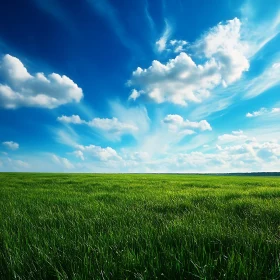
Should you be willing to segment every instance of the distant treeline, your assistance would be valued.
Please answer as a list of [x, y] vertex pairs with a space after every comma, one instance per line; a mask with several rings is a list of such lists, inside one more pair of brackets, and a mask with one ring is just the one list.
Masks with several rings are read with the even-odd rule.
[[233, 173], [217, 174], [214, 175], [219, 175], [236, 176], [280, 176], [280, 172], [252, 172], [250, 173]]
[[280, 172], [250, 172], [246, 173], [177, 173], [177, 175], [207, 175], [224, 176], [275, 176], [280, 176]]

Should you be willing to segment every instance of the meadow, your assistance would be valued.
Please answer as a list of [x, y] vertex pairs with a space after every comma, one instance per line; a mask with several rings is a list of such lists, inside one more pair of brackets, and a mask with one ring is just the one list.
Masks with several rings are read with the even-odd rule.
[[213, 176], [208, 175], [110, 174], [42, 174], [0, 173], [0, 279], [98, 279], [256, 279], [280, 279], [280, 177]]

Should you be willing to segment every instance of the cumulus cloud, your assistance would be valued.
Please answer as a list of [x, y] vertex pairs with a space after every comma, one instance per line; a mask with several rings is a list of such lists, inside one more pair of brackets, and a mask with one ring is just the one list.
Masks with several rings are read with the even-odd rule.
[[258, 117], [264, 115], [273, 115], [279, 113], [280, 113], [280, 108], [276, 108], [268, 109], [263, 107], [263, 108], [259, 109], [261, 110], [255, 111], [251, 113], [248, 112], [246, 115], [246, 117], [251, 118]]
[[168, 114], [163, 120], [164, 123], [168, 125], [169, 130], [175, 132], [179, 132], [185, 134], [185, 135], [194, 134], [196, 129], [197, 130], [204, 131], [208, 130], [212, 130], [212, 129], [209, 123], [205, 120], [204, 120], [197, 122], [193, 122], [188, 120], [184, 120], [180, 115], [176, 115]]
[[138, 127], [133, 124], [119, 121], [118, 118], [112, 117], [114, 118], [95, 118], [89, 121], [82, 120], [79, 115], [66, 116], [62, 116], [57, 118], [57, 120], [63, 123], [70, 124], [84, 124], [90, 127], [95, 128], [104, 132], [108, 132], [110, 134], [114, 134], [117, 139], [119, 140], [120, 136], [138, 131]]
[[232, 83], [240, 78], [243, 72], [249, 70], [249, 62], [246, 56], [246, 54], [248, 47], [247, 43], [242, 40], [240, 32], [241, 30], [241, 21], [237, 18], [235, 18], [226, 22], [226, 24], [219, 23], [216, 27], [212, 28], [208, 33], [195, 43], [195, 48], [203, 52], [206, 58], [211, 59], [215, 59], [219, 67], [219, 72], [220, 72], [223, 84], [227, 85]]
[[160, 52], [165, 51], [170, 53], [171, 52], [176, 53], [180, 53], [187, 50], [186, 49], [188, 42], [184, 40], [179, 40], [173, 39], [168, 41], [168, 37], [163, 37], [156, 43], [158, 46], [157, 45], [159, 53]]
[[116, 160], [122, 160], [122, 159], [114, 149], [110, 147], [103, 148], [99, 146], [91, 145], [85, 146], [81, 145], [77, 145], [77, 150], [75, 151], [76, 155], [80, 154], [79, 151], [82, 152], [84, 158], [84, 154], [86, 154], [90, 157], [95, 159], [103, 161]]
[[216, 85], [220, 83], [220, 75], [215, 70], [217, 66], [214, 60], [210, 61], [203, 66], [195, 64], [191, 57], [182, 52], [174, 59], [170, 59], [165, 65], [156, 60], [153, 61], [151, 66], [147, 69], [143, 69], [139, 67], [132, 73], [132, 79], [127, 83], [131, 86], [140, 87], [141, 89], [138, 93], [130, 96], [130, 99], [136, 99], [142, 96], [146, 96], [148, 99], [157, 103], [169, 102], [181, 105], [187, 105], [187, 102], [200, 102], [205, 98], [209, 96], [209, 90], [213, 88]]
[[13, 150], [17, 150], [19, 148], [19, 144], [15, 142], [11, 141], [5, 141], [7, 142], [2, 142], [3, 145], [8, 149]]
[[196, 42], [192, 46], [197, 57], [204, 56], [205, 60], [204, 64], [197, 64], [187, 53], [182, 52], [173, 59], [170, 59], [165, 65], [159, 61], [154, 60], [149, 68], [145, 69], [138, 67], [132, 74], [132, 78], [128, 81], [128, 85], [134, 88], [129, 98], [135, 100], [142, 96], [157, 103], [169, 102], [181, 105], [187, 105], [188, 102], [201, 102], [209, 96], [211, 90], [220, 85], [226, 86], [234, 82], [240, 78], [243, 72], [249, 70], [249, 63], [246, 57], [246, 43], [241, 40], [240, 32], [241, 24], [240, 20], [236, 18], [225, 23], [220, 23], [215, 27], [211, 29]]
[[185, 46], [188, 44], [187, 41], [183, 40], [177, 40], [173, 39], [175, 40], [170, 40], [170, 45], [175, 53], [180, 53], [184, 51], [185, 51]]
[[66, 76], [53, 73], [46, 76], [44, 73], [38, 73], [31, 75], [21, 61], [17, 58], [7, 54], [2, 59], [0, 62], [0, 76], [2, 81], [5, 81], [0, 84], [0, 107], [3, 107], [7, 109], [13, 109], [21, 107], [39, 107], [51, 109], [71, 102], [79, 102], [83, 96], [82, 89], [69, 78]]

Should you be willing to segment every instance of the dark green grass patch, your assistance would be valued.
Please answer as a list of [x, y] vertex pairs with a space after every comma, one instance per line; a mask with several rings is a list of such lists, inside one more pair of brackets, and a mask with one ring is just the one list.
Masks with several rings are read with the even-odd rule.
[[131, 175], [87, 174], [24, 174], [2, 173], [0, 177], [0, 279], [175, 279], [280, 279], [280, 178], [272, 177], [249, 177], [182, 175]]

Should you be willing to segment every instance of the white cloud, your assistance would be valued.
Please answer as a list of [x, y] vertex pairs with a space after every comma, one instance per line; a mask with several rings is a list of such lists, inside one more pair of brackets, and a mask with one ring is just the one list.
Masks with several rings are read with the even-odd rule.
[[161, 52], [165, 50], [166, 49], [166, 45], [169, 38], [172, 32], [172, 30], [170, 26], [166, 20], [165, 23], [165, 29], [163, 34], [156, 43], [156, 45], [158, 52]]
[[246, 155], [247, 160], [259, 162], [264, 161], [273, 161], [275, 158], [280, 159], [280, 144], [277, 142], [270, 141], [266, 142], [259, 142], [255, 140], [256, 141], [247, 141], [244, 143], [239, 145], [229, 146], [220, 149], [220, 150], [223, 154], [232, 155], [237, 155], [242, 156]]
[[[242, 23], [240, 31], [241, 41], [245, 48], [244, 54], [247, 59], [252, 60], [263, 58], [265, 56], [263, 63], [268, 63], [265, 69], [256, 77], [252, 75], [243, 75], [240, 80], [230, 85], [225, 89], [221, 87], [218, 87], [213, 90], [213, 94], [202, 104], [196, 107], [190, 115], [194, 118], [204, 118], [210, 115], [211, 113], [223, 110], [239, 100], [241, 95], [245, 99], [252, 98], [270, 89], [275, 86], [279, 86], [279, 76], [280, 72], [279, 63], [279, 53], [271, 54], [271, 47], [278, 43], [271, 40], [280, 33], [280, 13], [275, 10], [277, 15], [272, 15], [268, 17], [266, 13], [258, 13], [258, 18], [252, 18], [247, 15], [244, 16], [241, 21]], [[254, 10], [258, 6], [255, 2], [250, 0], [250, 10]], [[265, 17], [265, 19], [261, 21], [258, 19], [261, 15]]]
[[[170, 149], [169, 151], [162, 149], [162, 144], [158, 142], [161, 147], [156, 154], [151, 153], [140, 148], [135, 150], [127, 149], [123, 149], [119, 152], [110, 147], [103, 148], [99, 146], [91, 145], [86, 146], [78, 144], [72, 154], [82, 160], [74, 164], [70, 162], [67, 158], [52, 154], [47, 158], [42, 155], [37, 158], [29, 158], [28, 162], [31, 162], [31, 165], [25, 161], [4, 157], [0, 157], [0, 162], [2, 162], [1, 170], [14, 171], [23, 171], [27, 168], [30, 170], [50, 171], [85, 172], [175, 172], [239, 172], [262, 171], [278, 171], [280, 162], [280, 146], [279, 137], [273, 141], [261, 141], [247, 137], [236, 140], [233, 145], [225, 142], [220, 143], [215, 151], [207, 145], [200, 150], [187, 152]], [[243, 131], [236, 131], [230, 135], [237, 137], [244, 135]]]
[[138, 130], [138, 128], [134, 125], [127, 123], [120, 122], [116, 117], [110, 119], [108, 118], [95, 118], [89, 122], [87, 123], [91, 126], [105, 131], [113, 132], [119, 134], [129, 133]]
[[7, 142], [2, 142], [3, 145], [8, 149], [13, 150], [17, 150], [19, 148], [19, 144], [15, 142], [11, 141], [5, 141]]
[[175, 53], [179, 53], [185, 51], [185, 46], [188, 44], [187, 41], [183, 40], [170, 40], [170, 42], [169, 42], [172, 48]]
[[219, 66], [219, 70], [224, 84], [230, 84], [239, 79], [244, 71], [247, 71], [249, 68], [249, 62], [246, 56], [246, 54], [248, 47], [247, 43], [242, 40], [240, 32], [241, 30], [241, 21], [237, 18], [235, 18], [226, 22], [226, 24], [219, 23], [216, 27], [212, 28], [208, 33], [195, 43], [195, 47], [198, 48], [199, 52], [203, 52], [208, 59], [214, 58], [217, 62]]
[[164, 118], [163, 122], [168, 125], [169, 129], [170, 130], [176, 132], [180, 131], [187, 134], [192, 134], [195, 132], [192, 130], [202, 130], [200, 131], [212, 130], [212, 129], [209, 123], [205, 120], [204, 120], [197, 122], [193, 122], [186, 119], [185, 121], [180, 115], [175, 115], [169, 114]]
[[268, 111], [266, 108], [262, 108], [260, 109], [261, 110], [255, 111], [251, 113], [248, 112], [246, 115], [246, 117], [250, 118], [255, 117], [257, 117], [265, 114], [269, 112]]
[[218, 136], [218, 140], [227, 142], [231, 142], [241, 140], [243, 140], [249, 138], [245, 135], [244, 135], [243, 131], [239, 131], [241, 130], [237, 131], [232, 131], [232, 133], [230, 134], [225, 134]]
[[243, 131], [241, 130], [237, 130], [239, 131], [232, 131], [232, 134], [235, 135], [243, 135]]
[[171, 28], [169, 34], [167, 34], [168, 29], [166, 29], [164, 34], [156, 43], [157, 48], [158, 52], [163, 52], [163, 51], [176, 53], [180, 53], [186, 51], [186, 48], [188, 44], [188, 42], [184, 40], [175, 40], [177, 39], [168, 40], [171, 34]]
[[74, 152], [76, 153], [77, 155], [80, 150], [83, 154], [83, 157], [85, 153], [86, 154], [91, 157], [102, 161], [107, 161], [111, 160], [115, 161], [118, 160], [122, 160], [122, 159], [114, 149], [110, 147], [103, 148], [99, 146], [91, 145], [85, 146], [81, 145], [77, 145], [77, 151]]
[[263, 107], [263, 108], [259, 109], [261, 110], [255, 111], [251, 113], [248, 112], [246, 115], [246, 117], [251, 118], [258, 117], [264, 115], [272, 115], [270, 116], [277, 114], [279, 114], [280, 112], [280, 108], [276, 108], [268, 109]]
[[276, 113], [280, 113], [280, 108], [272, 108], [271, 113], [274, 113], [272, 114]]
[[79, 135], [72, 129], [68, 125], [67, 130], [67, 131], [63, 129], [59, 129], [55, 128], [51, 129], [51, 131], [54, 135], [55, 139], [58, 143], [72, 147], [76, 147], [79, 137]]
[[5, 55], [0, 63], [0, 77], [5, 81], [4, 85], [0, 83], [0, 107], [3, 107], [7, 109], [14, 109], [20, 107], [39, 107], [52, 109], [64, 104], [72, 102], [79, 102], [83, 96], [82, 89], [69, 78], [64, 75], [60, 76], [59, 74], [53, 73], [47, 76], [43, 73], [36, 73], [35, 75], [31, 75], [27, 70], [21, 61], [17, 58], [7, 54]]
[[125, 134], [133, 134], [133, 133], [138, 131], [138, 128], [134, 124], [121, 122], [116, 118], [114, 117], [110, 119], [111, 118], [94, 118], [90, 121], [86, 121], [81, 119], [78, 115], [66, 116], [62, 116], [57, 118], [57, 120], [63, 123], [71, 124], [84, 124], [110, 134], [115, 136], [115, 139], [120, 140], [120, 137]]
[[142, 93], [145, 93], [142, 91], [138, 91], [135, 89], [133, 89], [129, 97], [129, 100], [134, 100], [134, 101], [138, 98], [139, 98]]
[[209, 90], [219, 84], [221, 79], [219, 74], [216, 71], [217, 65], [215, 61], [211, 60], [203, 66], [195, 64], [191, 57], [185, 53], [181, 53], [174, 59], [170, 59], [165, 66], [156, 60], [153, 61], [151, 66], [147, 69], [143, 69], [139, 67], [133, 72], [132, 77], [128, 84], [131, 86], [140, 87], [141, 89], [138, 93], [130, 96], [130, 99], [136, 99], [141, 96], [145, 96], [149, 99], [157, 103], [169, 102], [181, 105], [187, 105], [187, 102], [200, 102], [209, 95]]
[[[161, 157], [163, 154], [168, 153], [176, 152], [181, 149], [185, 151], [189, 148], [189, 143], [195, 138], [194, 143], [190, 145], [196, 145], [201, 142], [204, 144], [209, 142], [209, 136], [211, 136], [211, 133], [205, 133], [201, 134], [201, 131], [211, 130], [210, 124], [205, 120], [196, 122], [187, 120], [184, 120], [181, 116], [177, 115], [168, 115], [164, 117], [159, 110], [154, 120], [153, 129], [147, 131], [139, 137], [138, 143], [136, 147], [131, 147], [128, 149], [130, 153], [141, 152], [147, 153], [151, 157]], [[189, 142], [184, 146], [181, 141], [183, 140]], [[200, 135], [202, 135], [201, 140], [196, 137]]]
[[8, 159], [10, 162], [11, 163], [17, 167], [20, 168], [29, 168], [30, 166], [27, 162], [20, 160], [16, 160]]
[[244, 89], [246, 93], [245, 96], [246, 100], [247, 99], [255, 97], [263, 93], [271, 88], [280, 84], [280, 78], [279, 80], [280, 72], [280, 63], [278, 62], [274, 62], [274, 63], [266, 68], [261, 74], [250, 81], [248, 81]]
[[20, 159], [8, 157], [4, 157], [6, 158], [1, 158], [0, 164], [1, 170], [8, 171], [24, 171], [31, 168], [30, 164], [25, 161], [24, 161]]
[[19, 59], [8, 54], [2, 58], [2, 61], [0, 65], [1, 67], [1, 73], [9, 82], [13, 83], [17, 81], [19, 82], [21, 81], [25, 81], [31, 79], [32, 77]]
[[241, 8], [242, 18], [246, 21], [246, 25], [243, 31], [244, 35], [249, 43], [250, 47], [248, 51], [249, 56], [252, 57], [266, 45], [270, 41], [278, 35], [280, 30], [280, 5], [278, 0], [274, 1], [269, 3], [271, 4], [266, 6], [274, 8], [269, 13], [263, 10], [263, 5], [267, 5], [262, 1], [257, 2], [254, 0], [245, 0]]
[[62, 115], [62, 116], [57, 118], [57, 120], [63, 123], [71, 124], [69, 123], [75, 124], [79, 124], [86, 123], [85, 121], [80, 118], [81, 117], [77, 115], [67, 116]]
[[135, 152], [130, 155], [130, 158], [133, 160], [140, 161], [144, 161], [149, 159], [150, 157], [150, 156], [147, 152], [143, 152], [139, 151], [141, 152]]
[[218, 172], [216, 173], [225, 172], [241, 172], [264, 171], [278, 171], [280, 160], [280, 143], [276, 141], [259, 142], [257, 141], [249, 141], [246, 139], [242, 139], [243, 143], [237, 145], [225, 146], [217, 145], [217, 150], [212, 152], [204, 153], [199, 151], [187, 153], [167, 153], [154, 160], [149, 160], [144, 163], [146, 166], [150, 168], [150, 172]]
[[144, 96], [157, 103], [169, 102], [181, 105], [187, 105], [188, 102], [201, 102], [210, 96], [210, 91], [220, 85], [226, 86], [234, 82], [240, 78], [243, 72], [249, 70], [249, 63], [245, 55], [247, 47], [240, 37], [241, 21], [238, 18], [228, 21], [224, 24], [220, 23], [192, 45], [198, 57], [202, 55], [205, 56], [206, 61], [203, 65], [196, 64], [192, 58], [183, 51], [173, 59], [170, 59], [165, 65], [155, 59], [149, 68], [143, 69], [139, 67], [132, 73], [132, 78], [127, 84], [135, 88], [129, 98], [135, 100], [140, 97]]
[[73, 169], [76, 167], [66, 158], [61, 157], [54, 154], [53, 153], [52, 158], [53, 162], [64, 168], [69, 169]]
[[79, 150], [75, 151], [72, 153], [78, 158], [79, 158], [84, 161], [85, 160], [83, 152]]

